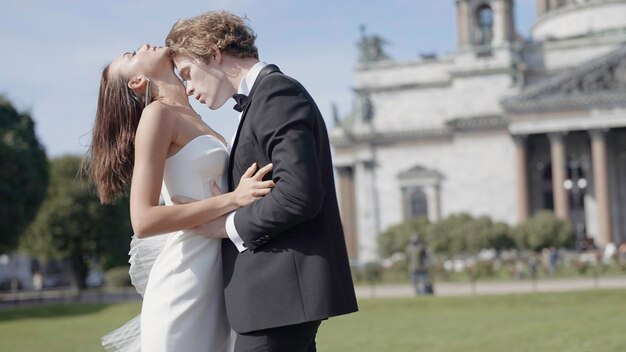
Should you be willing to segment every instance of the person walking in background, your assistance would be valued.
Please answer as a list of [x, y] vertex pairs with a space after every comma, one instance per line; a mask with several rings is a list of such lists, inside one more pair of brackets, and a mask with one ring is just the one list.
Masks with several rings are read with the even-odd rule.
[[549, 265], [549, 271], [551, 275], [555, 274], [557, 270], [558, 260], [558, 252], [555, 247], [551, 246], [549, 249], [548, 255]]
[[433, 289], [429, 278], [428, 261], [428, 255], [427, 246], [425, 242], [421, 240], [419, 234], [414, 234], [410, 239], [409, 243], [406, 249], [407, 260], [413, 286], [417, 295], [426, 294], [433, 294]]

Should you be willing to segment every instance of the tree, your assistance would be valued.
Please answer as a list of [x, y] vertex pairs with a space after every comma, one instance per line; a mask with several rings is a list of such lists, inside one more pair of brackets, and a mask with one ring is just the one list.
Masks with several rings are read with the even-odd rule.
[[517, 248], [516, 242], [515, 242], [512, 228], [508, 224], [501, 222], [497, 222], [493, 224], [491, 230], [490, 247], [499, 250], [512, 249]]
[[472, 217], [467, 214], [454, 214], [429, 226], [427, 233], [427, 240], [432, 250], [437, 253], [452, 256], [456, 254], [465, 253], [467, 249], [465, 226], [472, 221]]
[[514, 234], [515, 240], [520, 248], [530, 249], [536, 252], [549, 247], [553, 246], [557, 248], [564, 247], [573, 247], [575, 237], [572, 224], [569, 220], [558, 219], [552, 211], [544, 210], [537, 213], [525, 222], [518, 225], [514, 230]]
[[492, 248], [497, 250], [511, 248], [515, 248], [515, 243], [511, 235], [509, 226], [501, 222], [494, 223], [489, 217], [485, 216], [474, 218], [468, 214], [463, 213], [461, 214], [454, 214], [436, 223], [431, 224], [426, 231], [428, 243], [436, 253], [452, 256], [460, 254], [476, 254], [483, 249]]
[[89, 180], [78, 176], [81, 166], [81, 159], [74, 156], [65, 156], [50, 161], [50, 178], [48, 194], [35, 219], [21, 240], [21, 245], [28, 253], [46, 259], [69, 259], [72, 264], [76, 285], [81, 289], [85, 287], [89, 259], [95, 259], [103, 270], [126, 262], [132, 228], [130, 224], [128, 198], [123, 199], [112, 205], [102, 205], [93, 191]]
[[34, 129], [34, 123], [31, 117], [25, 113], [18, 113], [14, 107], [4, 97], [0, 96], [0, 253], [6, 253], [16, 248], [19, 236], [33, 219], [45, 196], [48, 177], [48, 166], [44, 149], [38, 141]]
[[428, 220], [424, 218], [419, 218], [417, 219], [411, 219], [399, 224], [390, 227], [378, 237], [379, 250], [380, 254], [383, 258], [389, 257], [393, 254], [399, 252], [403, 254], [408, 244], [410, 239], [413, 234], [423, 235], [428, 225]]

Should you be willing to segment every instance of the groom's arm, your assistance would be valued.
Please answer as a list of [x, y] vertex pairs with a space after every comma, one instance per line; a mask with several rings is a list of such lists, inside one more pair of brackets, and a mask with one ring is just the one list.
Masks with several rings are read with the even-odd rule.
[[259, 144], [273, 164], [273, 179], [276, 185], [268, 195], [236, 211], [227, 222], [228, 235], [232, 239], [238, 236], [244, 242], [238, 246], [240, 251], [245, 248], [254, 249], [278, 236], [285, 231], [317, 215], [322, 206], [325, 192], [322, 185], [317, 150], [315, 129], [317, 109], [302, 87], [283, 75], [269, 75], [263, 82], [263, 88], [255, 92], [254, 103], [259, 113], [250, 116], [253, 130]]

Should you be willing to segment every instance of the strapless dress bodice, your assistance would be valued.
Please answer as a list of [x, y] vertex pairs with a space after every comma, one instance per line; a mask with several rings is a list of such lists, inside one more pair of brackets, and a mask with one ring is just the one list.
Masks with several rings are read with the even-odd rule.
[[225, 175], [227, 171], [228, 153], [225, 145], [216, 137], [209, 135], [200, 135], [190, 141], [177, 152], [166, 160], [162, 188], [162, 195], [166, 205], [172, 205], [171, 197], [177, 195], [197, 199], [205, 199], [213, 196], [209, 182], [215, 180], [220, 189], [225, 192], [227, 187]]

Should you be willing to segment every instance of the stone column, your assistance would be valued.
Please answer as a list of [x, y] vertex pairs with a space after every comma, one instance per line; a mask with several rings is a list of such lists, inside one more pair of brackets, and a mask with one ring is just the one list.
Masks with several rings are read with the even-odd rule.
[[[505, 34], [506, 18], [504, 14], [505, 10], [505, 5], [503, 1], [495, 1], [490, 3], [493, 19], [492, 32], [492, 36], [491, 47], [499, 47], [505, 40]], [[472, 27], [478, 29], [478, 23]]]
[[356, 186], [355, 190], [356, 214], [356, 220], [358, 239], [358, 260], [364, 262], [376, 261], [379, 258], [378, 249], [376, 218], [376, 208], [374, 203], [375, 199], [373, 192], [374, 183], [373, 166], [371, 161], [367, 160], [359, 160], [355, 166], [355, 178]]
[[555, 215], [563, 219], [569, 219], [569, 202], [567, 190], [564, 187], [564, 182], [567, 177], [565, 140], [564, 142], [565, 133], [550, 133], [549, 135], [551, 153], [552, 169], [552, 183]]
[[358, 242], [356, 230], [356, 216], [354, 182], [354, 173], [352, 167], [337, 167], [339, 190], [339, 204], [347, 250], [349, 259], [354, 260], [358, 259]]
[[505, 37], [506, 41], [510, 43], [515, 41], [517, 34], [515, 18], [514, 7], [513, 0], [505, 0], [505, 17], [506, 15]]
[[527, 143], [527, 137], [520, 135], [513, 136], [516, 149], [516, 171], [518, 210], [518, 222], [524, 222], [529, 218], [530, 206], [529, 191], [528, 168]]
[[511, 0], [502, 0], [491, 2], [491, 6], [493, 13], [493, 36], [492, 45], [497, 47], [503, 44], [512, 42], [515, 38], [516, 33], [515, 30], [515, 21], [513, 11], [513, 5]]
[[467, 1], [461, 0], [456, 0], [457, 12], [457, 39], [459, 48], [463, 49], [467, 47], [469, 43], [470, 27], [468, 12], [468, 6]]
[[608, 172], [606, 138], [606, 130], [590, 130], [591, 140], [594, 190], [598, 212], [599, 236], [600, 246], [604, 245], [612, 241], [611, 217]]
[[429, 221], [434, 222], [440, 221], [441, 219], [440, 188], [438, 183], [427, 188], [429, 197], [428, 200], [428, 207], [429, 211], [428, 215]]
[[548, 4], [546, 3], [550, 0], [536, 0], [536, 5], [537, 17], [538, 17], [546, 13], [548, 9]]

